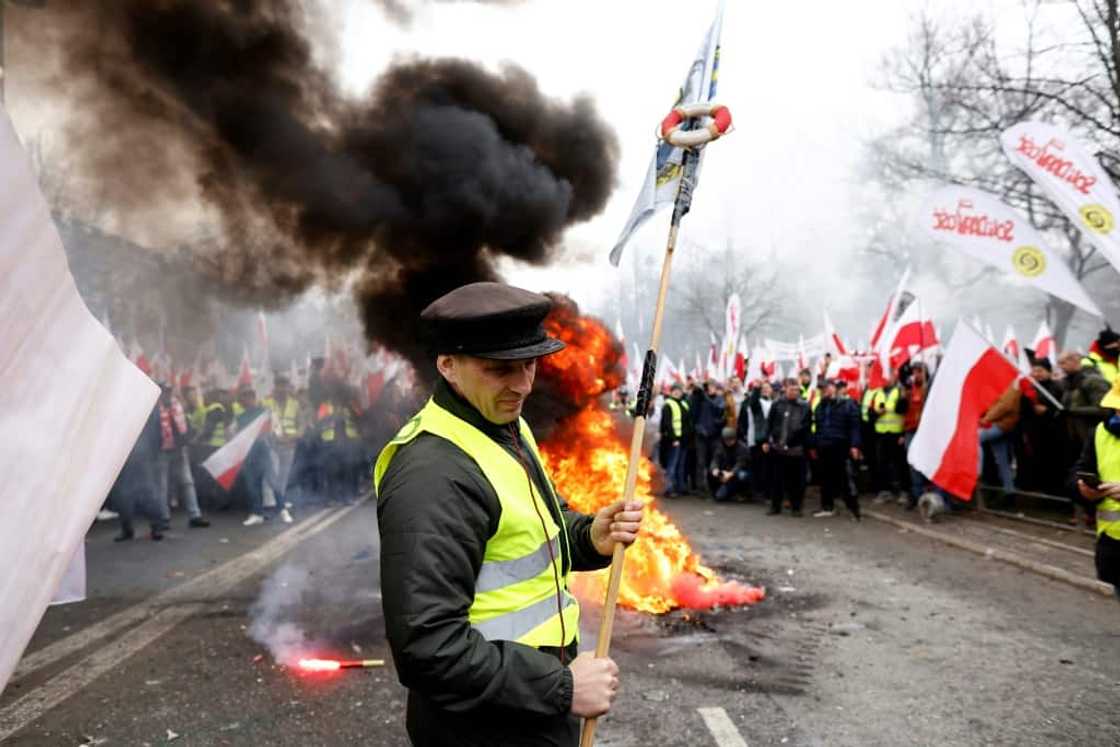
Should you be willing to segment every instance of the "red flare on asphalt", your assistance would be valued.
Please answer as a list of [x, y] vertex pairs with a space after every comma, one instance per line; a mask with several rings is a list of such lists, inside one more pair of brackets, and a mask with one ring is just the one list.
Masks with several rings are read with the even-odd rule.
[[703, 610], [718, 606], [736, 606], [756, 603], [765, 599], [765, 588], [748, 586], [735, 581], [708, 583], [698, 575], [690, 573], [682, 573], [674, 578], [672, 584], [673, 595], [682, 607], [690, 609]]
[[341, 661], [321, 659], [299, 659], [298, 666], [302, 671], [315, 672], [335, 671], [342, 668]]

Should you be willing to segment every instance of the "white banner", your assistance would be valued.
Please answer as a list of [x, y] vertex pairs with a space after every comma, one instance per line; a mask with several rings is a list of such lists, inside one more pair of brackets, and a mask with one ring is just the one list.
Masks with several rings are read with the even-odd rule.
[[766, 350], [770, 352], [774, 360], [783, 361], [794, 361], [801, 357], [810, 357], [823, 355], [827, 349], [826, 338], [824, 334], [808, 337], [793, 343], [789, 343], [766, 338], [764, 344]]
[[983, 262], [1009, 273], [1045, 292], [1069, 302], [1101, 318], [1102, 313], [1085, 291], [1062, 258], [1047, 247], [1041, 235], [1022, 216], [991, 194], [968, 187], [949, 185], [936, 190], [926, 199], [921, 211], [922, 229], [931, 237]]
[[[636, 230], [658, 210], [675, 203], [682, 175], [683, 149], [659, 141], [631, 215], [610, 255], [610, 262], [617, 267], [625, 245]], [[691, 64], [683, 84], [679, 89], [674, 107], [686, 104], [710, 101], [714, 98], [717, 90], [721, 32], [725, 0], [721, 0], [715, 18]], [[694, 155], [697, 161], [697, 178], [704, 153], [703, 149]]]
[[1116, 226], [1120, 218], [1120, 202], [1114, 185], [1096, 159], [1067, 131], [1043, 122], [1029, 121], [1014, 125], [1001, 133], [1001, 143], [1008, 158], [1031, 177], [1115, 268], [1120, 273], [1120, 229]]
[[92, 316], [80, 297], [68, 268], [66, 256], [31, 167], [5, 111], [0, 109], [0, 410], [0, 507], [0, 546], [4, 563], [0, 566], [0, 691], [8, 680], [154, 406], [159, 389], [120, 352], [112, 336]]

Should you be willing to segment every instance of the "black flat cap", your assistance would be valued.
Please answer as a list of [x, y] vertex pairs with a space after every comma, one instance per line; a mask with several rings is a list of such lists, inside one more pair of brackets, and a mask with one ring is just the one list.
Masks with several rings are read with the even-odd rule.
[[478, 282], [459, 287], [434, 301], [420, 315], [430, 344], [436, 354], [463, 354], [499, 360], [517, 360], [534, 358], [557, 352], [565, 347], [564, 343], [547, 335], [542, 323], [552, 307], [552, 301], [545, 296], [498, 282]]

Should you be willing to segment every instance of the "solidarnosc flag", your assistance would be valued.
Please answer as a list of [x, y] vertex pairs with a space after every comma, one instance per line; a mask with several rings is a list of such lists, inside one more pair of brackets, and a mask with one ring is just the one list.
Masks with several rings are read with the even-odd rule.
[[1120, 202], [1114, 185], [1098, 162], [1070, 133], [1047, 123], [1030, 121], [1014, 125], [1001, 134], [1001, 144], [1009, 160], [1029, 175], [1120, 273], [1120, 229], [1116, 225], [1120, 217]]
[[957, 185], [949, 185], [936, 190], [926, 199], [921, 212], [924, 231], [931, 237], [983, 262], [1009, 273], [1049, 294], [1067, 301], [1098, 317], [1104, 316], [1062, 259], [1047, 247], [1041, 235], [1018, 213], [994, 196], [984, 191]]
[[[661, 208], [672, 205], [675, 201], [683, 172], [682, 166], [684, 149], [659, 141], [631, 215], [610, 255], [612, 265], [618, 265], [625, 245], [637, 229]], [[724, 4], [721, 0], [714, 20], [690, 66], [674, 107], [686, 104], [711, 101], [717, 90], [721, 32]], [[693, 156], [697, 160], [695, 174], [699, 174], [703, 153], [702, 149]]]
[[[30, 164], [5, 111], [0, 107], [0, 271], [0, 476], [0, 544], [3, 560], [0, 570], [0, 686], [2, 690], [69, 568], [76, 572], [85, 536], [155, 404], [160, 389], [122, 354], [113, 337], [90, 313], [79, 294], [68, 267], [67, 258]], [[62, 588], [59, 599], [81, 595], [78, 582], [71, 593]]]

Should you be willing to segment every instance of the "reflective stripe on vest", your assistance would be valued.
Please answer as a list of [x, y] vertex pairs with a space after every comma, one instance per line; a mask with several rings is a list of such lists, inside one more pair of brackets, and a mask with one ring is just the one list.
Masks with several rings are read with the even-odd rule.
[[[1099, 423], [1096, 430], [1094, 443], [1097, 461], [1098, 474], [1102, 482], [1120, 482], [1120, 439], [1108, 432], [1104, 424]], [[1112, 498], [1104, 498], [1097, 505], [1096, 521], [1098, 535], [1106, 533], [1112, 538], [1120, 540], [1120, 500]]]
[[670, 408], [672, 423], [673, 435], [679, 438], [683, 433], [683, 426], [682, 403], [671, 397], [665, 401], [666, 406]]
[[[483, 432], [429, 400], [423, 409], [409, 421], [379, 455], [374, 472], [374, 488], [380, 493], [382, 480], [397, 450], [425, 431], [450, 441], [472, 458], [497, 495], [502, 509], [496, 533], [488, 539], [468, 615], [471, 625], [489, 640], [509, 640], [532, 646], [564, 646], [578, 639], [579, 605], [567, 591], [569, 578], [562, 572], [562, 550], [568, 538], [552, 518], [545, 501], [551, 502], [557, 515], [561, 508], [550, 485], [543, 497], [518, 460]], [[522, 443], [540, 463], [539, 451], [524, 420], [520, 421]], [[558, 611], [557, 579], [561, 587], [563, 612]]]
[[904, 429], [904, 416], [896, 412], [901, 389], [895, 386], [888, 394], [881, 390], [877, 391], [873, 399], [873, 407], [877, 412], [881, 404], [885, 409], [879, 414], [874, 426], [877, 433], [884, 434], [902, 434]]
[[223, 404], [217, 403], [206, 406], [206, 418], [208, 419], [211, 412], [220, 411], [224, 418], [216, 424], [206, 445], [214, 447], [220, 447], [226, 444], [226, 423], [225, 416], [226, 410]]

